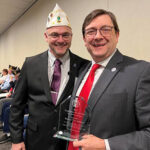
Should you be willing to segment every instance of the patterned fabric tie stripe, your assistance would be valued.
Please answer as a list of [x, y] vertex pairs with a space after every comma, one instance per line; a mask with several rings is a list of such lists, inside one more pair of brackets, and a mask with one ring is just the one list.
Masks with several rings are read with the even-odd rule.
[[52, 100], [54, 104], [55, 105], [56, 105], [58, 94], [60, 86], [61, 80], [61, 64], [62, 64], [60, 60], [58, 59], [56, 59], [54, 63], [55, 64], [53, 76], [51, 86], [51, 94]]

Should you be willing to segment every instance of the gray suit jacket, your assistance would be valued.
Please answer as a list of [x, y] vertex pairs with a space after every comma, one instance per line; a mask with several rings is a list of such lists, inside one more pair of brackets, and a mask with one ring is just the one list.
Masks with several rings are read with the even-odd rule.
[[[150, 150], [150, 65], [148, 62], [135, 60], [135, 59], [122, 55], [118, 50], [108, 64], [103, 72], [101, 76], [98, 80], [92, 92], [88, 101], [89, 105], [91, 109], [91, 118], [90, 122], [91, 124], [90, 133], [94, 135], [103, 139], [108, 139], [109, 144], [111, 150]], [[75, 96], [78, 88], [87, 71], [90, 66], [90, 64], [79, 77], [73, 93], [73, 97]]]

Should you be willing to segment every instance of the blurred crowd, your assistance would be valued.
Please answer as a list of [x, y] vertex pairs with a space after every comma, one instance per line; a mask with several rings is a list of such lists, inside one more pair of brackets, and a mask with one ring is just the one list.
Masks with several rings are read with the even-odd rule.
[[0, 93], [6, 93], [13, 89], [15, 85], [17, 80], [18, 80], [18, 77], [20, 73], [20, 68], [15, 66], [9, 65], [8, 69], [3, 69], [1, 74], [0, 81]]
[[20, 74], [20, 68], [16, 66], [9, 65], [8, 69], [3, 69], [1, 73], [0, 74], [0, 130], [4, 131], [3, 132], [2, 136], [0, 136], [0, 144], [10, 141], [10, 137], [9, 124], [9, 116], [11, 104], [12, 98], [15, 88], [16, 83]]

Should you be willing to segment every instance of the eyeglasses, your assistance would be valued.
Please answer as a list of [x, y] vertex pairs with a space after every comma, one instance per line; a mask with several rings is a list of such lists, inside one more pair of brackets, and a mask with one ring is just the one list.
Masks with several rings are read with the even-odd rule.
[[53, 32], [55, 33], [48, 34], [48, 37], [50, 37], [54, 39], [59, 39], [59, 38], [61, 35], [64, 40], [69, 40], [69, 39], [72, 35], [72, 34], [67, 32], [65, 33], [60, 34]]
[[98, 31], [99, 31], [101, 35], [105, 37], [109, 37], [111, 35], [112, 31], [112, 29], [115, 27], [111, 26], [103, 26], [99, 29], [97, 29], [93, 28], [85, 30], [85, 34], [86, 36], [91, 38], [96, 36], [97, 32]]

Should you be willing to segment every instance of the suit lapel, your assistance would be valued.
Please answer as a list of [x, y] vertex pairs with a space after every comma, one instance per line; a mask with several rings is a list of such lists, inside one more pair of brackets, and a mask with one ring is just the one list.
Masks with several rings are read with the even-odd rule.
[[69, 51], [70, 59], [70, 69], [68, 73], [69, 77], [69, 79], [67, 83], [63, 92], [62, 91], [62, 95], [61, 95], [59, 100], [58, 103], [59, 104], [63, 101], [67, 94], [69, 96], [68, 94], [71, 88], [72, 90], [73, 86], [72, 88], [73, 84], [74, 86], [75, 78], [77, 75], [78, 62], [75, 60], [75, 55], [73, 54]]
[[122, 54], [121, 54], [117, 51], [111, 59], [101, 75], [96, 84], [91, 94], [88, 102], [91, 110], [92, 112], [92, 110], [96, 104], [99, 100], [102, 95], [113, 79], [115, 77], [122, 67], [123, 62], [122, 64], [123, 58]]
[[85, 69], [79, 77], [76, 84], [72, 95], [74, 96], [72, 97], [75, 97], [78, 89], [83, 79], [91, 65], [91, 63], [89, 63]]
[[41, 65], [40, 70], [41, 70], [42, 84], [43, 82], [44, 91], [48, 99], [51, 100], [50, 91], [50, 89], [48, 77], [48, 52], [47, 51], [44, 53], [43, 54], [41, 57], [40, 63]]

